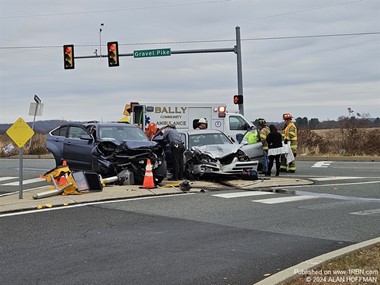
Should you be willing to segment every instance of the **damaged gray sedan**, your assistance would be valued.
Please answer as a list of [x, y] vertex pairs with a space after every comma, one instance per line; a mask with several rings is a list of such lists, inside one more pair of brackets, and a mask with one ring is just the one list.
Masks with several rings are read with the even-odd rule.
[[119, 176], [120, 180], [129, 179], [128, 183], [133, 184], [142, 184], [146, 170], [147, 159], [149, 159], [153, 167], [153, 174], [155, 183], [159, 183], [167, 176], [167, 169], [164, 150], [161, 146], [154, 142], [150, 141], [142, 130], [133, 125], [121, 123], [107, 123], [91, 122], [86, 124], [74, 123], [69, 123], [59, 126], [48, 133], [46, 141], [46, 147], [53, 155], [57, 166], [62, 165], [63, 161], [66, 161], [71, 170], [88, 170], [96, 172], [104, 177]]
[[[186, 150], [184, 154], [185, 158], [185, 174], [189, 179], [212, 178], [219, 178], [229, 176], [234, 176], [238, 177], [250, 175], [257, 172], [259, 161], [249, 156], [246, 152], [242, 150], [242, 145], [233, 143], [223, 132], [215, 130], [196, 130], [192, 131], [181, 132], [182, 140], [185, 142]], [[256, 156], [262, 156], [262, 149], [257, 151]], [[251, 155], [255, 152], [251, 150]]]

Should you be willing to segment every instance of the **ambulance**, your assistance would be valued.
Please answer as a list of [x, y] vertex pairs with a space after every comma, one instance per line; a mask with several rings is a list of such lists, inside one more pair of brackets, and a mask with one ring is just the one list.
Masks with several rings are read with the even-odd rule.
[[219, 130], [222, 131], [236, 142], [240, 141], [242, 137], [249, 128], [254, 127], [254, 125], [242, 115], [238, 113], [231, 113], [227, 112], [227, 105], [223, 103], [146, 103], [130, 102], [132, 103], [125, 105], [124, 114], [130, 113], [130, 123], [136, 124], [144, 130], [149, 123], [156, 123], [158, 128], [168, 125], [175, 125], [178, 130], [191, 130], [197, 128], [199, 119], [202, 118], [206, 119], [207, 123], [207, 129]]

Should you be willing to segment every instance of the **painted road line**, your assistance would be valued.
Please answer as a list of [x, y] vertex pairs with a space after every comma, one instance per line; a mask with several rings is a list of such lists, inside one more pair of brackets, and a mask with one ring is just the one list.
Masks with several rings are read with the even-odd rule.
[[112, 200], [89, 202], [85, 202], [78, 204], [70, 204], [66, 206], [54, 206], [51, 208], [49, 208], [26, 210], [18, 212], [5, 213], [3, 214], [0, 213], [0, 218], [5, 217], [22, 215], [38, 213], [41, 213], [49, 211], [64, 210], [72, 208], [89, 206], [96, 205], [108, 204], [119, 203], [131, 202], [140, 200], [157, 199], [167, 199], [176, 196], [182, 197], [197, 194], [195, 193], [182, 193], [180, 194], [167, 195], [157, 196], [137, 197], [133, 198], [128, 198], [117, 200]]
[[319, 197], [313, 196], [291, 196], [289, 197], [285, 197], [273, 198], [257, 200], [252, 200], [252, 202], [268, 204], [275, 204], [292, 202], [310, 199], [314, 199]]
[[268, 192], [254, 191], [250, 191], [248, 192], [238, 192], [222, 194], [211, 195], [213, 196], [223, 198], [232, 198], [247, 197], [252, 196], [269, 195], [274, 194], [276, 193]]
[[[34, 183], [38, 182], [45, 181], [45, 179], [39, 178], [35, 178], [31, 179], [23, 180], [23, 185]], [[15, 181], [17, 182], [4, 183], [6, 184], [0, 184], [3, 186], [17, 186], [19, 185], [19, 181]]]
[[364, 179], [369, 177], [360, 177], [338, 176], [330, 176], [328, 177], [322, 177], [310, 178], [311, 180], [318, 181], [326, 181], [343, 180], [347, 180], [360, 179]]
[[312, 166], [310, 167], [319, 168], [325, 168], [329, 167], [332, 162], [333, 161], [319, 161], [321, 162], [317, 162]]
[[0, 177], [0, 181], [3, 181], [16, 179], [19, 177]]
[[356, 212], [352, 212], [349, 214], [358, 215], [363, 215], [361, 216], [371, 215], [380, 214], [380, 209], [373, 209], [371, 210], [365, 210]]
[[380, 182], [380, 181], [364, 181], [362, 182], [356, 182], [342, 183], [328, 184], [314, 185], [316, 184], [308, 185], [304, 185], [286, 186], [279, 187], [281, 186], [272, 187], [271, 189], [275, 190], [278, 189], [282, 189], [287, 188], [285, 189], [302, 188], [314, 188], [338, 186], [347, 186], [354, 185], [373, 184], [379, 184]]

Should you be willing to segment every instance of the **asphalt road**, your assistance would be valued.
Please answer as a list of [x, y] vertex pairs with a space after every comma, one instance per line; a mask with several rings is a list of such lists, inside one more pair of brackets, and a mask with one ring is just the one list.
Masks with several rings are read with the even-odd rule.
[[[228, 190], [109, 203], [0, 218], [0, 276], [4, 284], [228, 284], [252, 284], [283, 269], [313, 257], [347, 245], [380, 236], [380, 194], [378, 190], [380, 183], [380, 163], [341, 162], [322, 163], [299, 161], [297, 174], [284, 174], [312, 179], [316, 184], [308, 186], [273, 189], [281, 192]], [[35, 162], [25, 165], [30, 171], [31, 177], [40, 171], [52, 168], [47, 160], [43, 166]], [[17, 166], [8, 168], [10, 177]]]
[[[22, 186], [24, 190], [30, 189], [46, 185], [46, 181], [38, 177], [55, 167], [55, 163], [53, 159], [23, 159], [23, 173], [22, 171], [23, 181]], [[12, 192], [19, 191], [20, 188], [19, 183], [20, 171], [20, 167], [19, 159], [0, 159], [0, 195], [6, 193]]]

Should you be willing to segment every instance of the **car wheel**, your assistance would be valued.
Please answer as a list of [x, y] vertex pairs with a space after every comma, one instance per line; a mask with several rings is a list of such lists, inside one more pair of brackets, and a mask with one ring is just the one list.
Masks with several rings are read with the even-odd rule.
[[192, 163], [187, 163], [185, 166], [185, 178], [190, 179], [188, 180], [199, 180], [199, 178], [197, 179], [197, 177], [192, 173], [193, 165]]
[[159, 167], [154, 170], [154, 177], [157, 183], [161, 183], [164, 178], [166, 178], [167, 174], [167, 165], [166, 161], [163, 161]]

